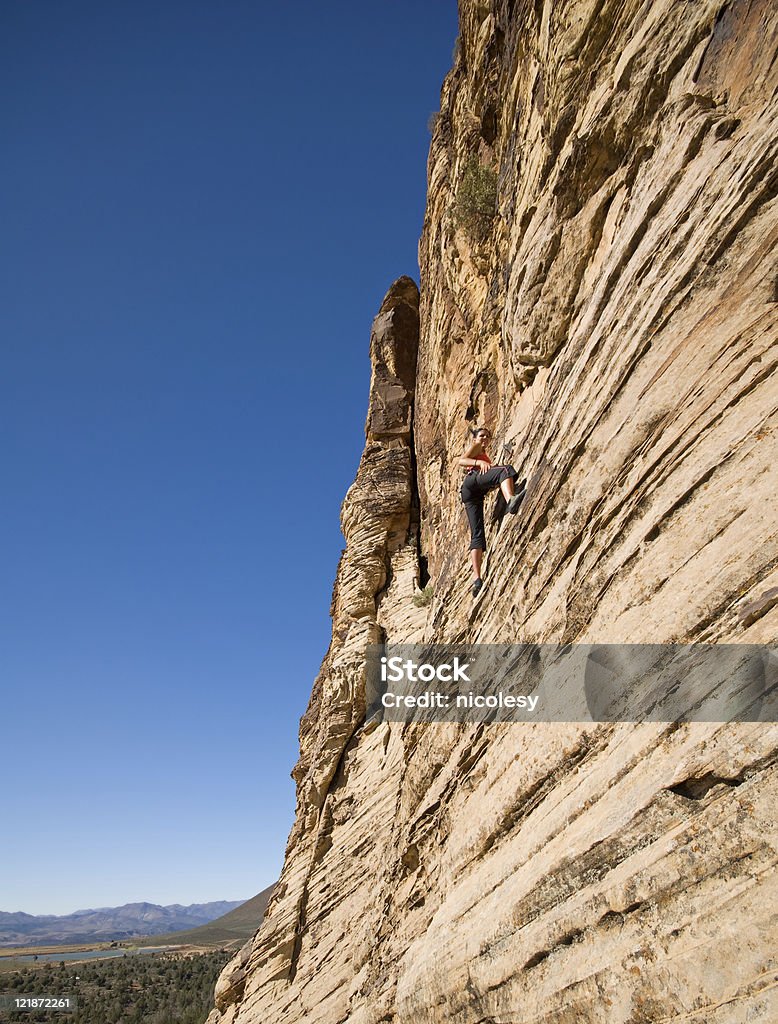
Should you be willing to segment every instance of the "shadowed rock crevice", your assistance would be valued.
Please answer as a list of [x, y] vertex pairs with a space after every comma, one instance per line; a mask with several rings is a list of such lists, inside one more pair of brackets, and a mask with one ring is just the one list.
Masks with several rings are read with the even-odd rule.
[[682, 782], [669, 787], [669, 791], [690, 800], [700, 800], [706, 797], [710, 790], [718, 786], [737, 787], [743, 780], [725, 778], [710, 772], [698, 778], [688, 778]]

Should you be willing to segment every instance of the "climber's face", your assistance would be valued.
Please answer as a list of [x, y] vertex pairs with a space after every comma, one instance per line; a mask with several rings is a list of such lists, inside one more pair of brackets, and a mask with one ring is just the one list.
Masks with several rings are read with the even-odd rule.
[[488, 444], [491, 438], [491, 434], [485, 430], [480, 430], [477, 435], [477, 439], [484, 445]]

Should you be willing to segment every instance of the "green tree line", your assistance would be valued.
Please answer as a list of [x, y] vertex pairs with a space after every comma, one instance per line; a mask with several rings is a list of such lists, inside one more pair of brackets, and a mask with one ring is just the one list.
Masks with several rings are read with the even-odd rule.
[[7, 1013], [5, 1020], [29, 1024], [54, 1020], [62, 1024], [203, 1024], [213, 1004], [213, 989], [218, 975], [232, 955], [224, 951], [187, 956], [168, 954], [133, 955], [69, 965], [64, 962], [27, 968], [0, 976], [0, 994], [76, 997], [78, 1006], [77, 1012], [24, 1011]]

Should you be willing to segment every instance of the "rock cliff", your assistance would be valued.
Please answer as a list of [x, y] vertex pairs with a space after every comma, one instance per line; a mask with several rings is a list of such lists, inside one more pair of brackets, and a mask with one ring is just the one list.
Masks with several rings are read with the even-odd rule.
[[[374, 641], [774, 642], [778, 625], [778, 521], [775, 444], [778, 427], [778, 199], [778, 10], [767, 0], [460, 0], [460, 38], [435, 121], [428, 166], [428, 206], [420, 247], [421, 295], [408, 277], [393, 284], [373, 325], [371, 382], [364, 454], [341, 514], [346, 544], [334, 589], [332, 641], [301, 724], [297, 813], [281, 877], [261, 929], [219, 978], [209, 1024], [362, 1024], [772, 1021], [778, 1019], [777, 728], [771, 724], [364, 725], [364, 653]], [[520, 515], [490, 521], [485, 590], [472, 602], [457, 458], [474, 422], [488, 422], [529, 484]], [[413, 598], [429, 579], [435, 595], [428, 604]]]

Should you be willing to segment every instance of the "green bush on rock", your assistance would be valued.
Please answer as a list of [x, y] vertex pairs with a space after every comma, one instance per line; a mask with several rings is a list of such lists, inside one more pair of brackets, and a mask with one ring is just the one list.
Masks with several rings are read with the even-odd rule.
[[496, 212], [497, 198], [497, 178], [495, 172], [489, 168], [481, 165], [477, 156], [471, 155], [466, 162], [457, 191], [454, 212], [454, 218], [457, 225], [461, 227], [472, 241], [482, 242], [490, 232]]

